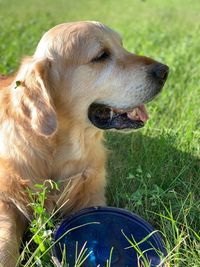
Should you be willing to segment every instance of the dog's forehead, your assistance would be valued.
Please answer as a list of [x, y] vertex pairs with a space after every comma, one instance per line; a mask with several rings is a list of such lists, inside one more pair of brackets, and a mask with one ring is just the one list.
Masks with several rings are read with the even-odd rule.
[[78, 26], [76, 29], [79, 36], [78, 41], [79, 39], [79, 45], [84, 49], [82, 50], [88, 49], [90, 54], [96, 53], [98, 51], [103, 49], [104, 48], [113, 48], [122, 44], [122, 39], [118, 33], [101, 23], [97, 22], [87, 22]]
[[95, 21], [93, 22], [89, 22], [87, 26], [89, 31], [91, 30], [91, 33], [98, 38], [107, 39], [105, 40], [112, 39], [112, 41], [121, 42], [122, 42], [122, 39], [119, 33], [110, 28], [103, 24], [99, 22], [95, 22]]
[[66, 49], [72, 48], [77, 49], [78, 55], [83, 49], [84, 53], [88, 50], [91, 54], [98, 50], [99, 50], [103, 47], [111, 47], [115, 45], [117, 46], [121, 44], [122, 42], [121, 38], [119, 34], [103, 24], [99, 22], [86, 21], [84, 22], [65, 23], [56, 26], [45, 33], [39, 43], [36, 51], [34, 56], [42, 56], [41, 53], [47, 55], [49, 51], [56, 50], [62, 53], [65, 53]]
[[[121, 43], [121, 38], [119, 34], [103, 24], [98, 22], [77, 22], [79, 23], [75, 23], [64, 25], [63, 26], [64, 34], [66, 37], [66, 42], [70, 41], [68, 40], [73, 40], [82, 47], [82, 45], [85, 49], [87, 45], [88, 45], [90, 49], [92, 45], [95, 49], [95, 45], [96, 47], [105, 45], [106, 46]], [[62, 33], [62, 28], [61, 31]]]
[[93, 21], [86, 21], [82, 22], [66, 23], [58, 25], [51, 29], [46, 33], [48, 33], [52, 36], [54, 36], [60, 33], [60, 34], [64, 34], [69, 35], [67, 34], [74, 35], [78, 34], [82, 36], [80, 37], [96, 36], [96, 38], [103, 38], [108, 37], [121, 41], [121, 36], [115, 31], [103, 24], [99, 22]]

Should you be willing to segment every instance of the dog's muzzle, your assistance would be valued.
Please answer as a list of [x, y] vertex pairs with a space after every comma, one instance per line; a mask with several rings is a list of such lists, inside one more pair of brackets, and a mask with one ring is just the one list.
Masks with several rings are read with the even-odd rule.
[[[98, 128], [105, 130], [112, 129], [122, 130], [127, 129], [137, 129], [143, 127], [148, 119], [148, 115], [144, 104], [141, 104], [136, 107], [131, 108], [127, 109], [120, 109], [113, 107], [100, 103], [94, 103], [90, 105], [88, 112], [88, 117], [92, 124]], [[144, 99], [143, 103], [151, 101], [161, 90], [164, 84], [167, 79], [169, 71], [169, 67], [160, 63], [156, 63], [151, 65], [150, 69], [148, 71], [148, 77], [151, 83], [153, 83], [153, 87], [150, 92]]]

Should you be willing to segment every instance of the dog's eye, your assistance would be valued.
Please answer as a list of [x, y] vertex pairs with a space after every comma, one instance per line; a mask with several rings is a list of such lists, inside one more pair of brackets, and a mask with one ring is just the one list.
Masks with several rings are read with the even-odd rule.
[[92, 62], [101, 62], [109, 58], [109, 53], [105, 51], [102, 51], [98, 56], [93, 59], [92, 58]]

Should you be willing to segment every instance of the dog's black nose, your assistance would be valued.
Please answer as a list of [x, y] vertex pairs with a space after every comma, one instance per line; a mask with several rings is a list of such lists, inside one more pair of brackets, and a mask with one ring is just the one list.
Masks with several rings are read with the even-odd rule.
[[151, 71], [152, 76], [156, 79], [162, 82], [165, 82], [168, 76], [169, 71], [169, 67], [166, 65], [159, 63], [158, 63], [154, 65]]

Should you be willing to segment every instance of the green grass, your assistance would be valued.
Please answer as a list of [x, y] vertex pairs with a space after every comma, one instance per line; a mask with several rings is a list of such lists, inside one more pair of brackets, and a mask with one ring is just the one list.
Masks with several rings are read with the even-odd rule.
[[107, 133], [107, 145], [111, 151], [108, 166], [108, 185], [107, 196], [109, 205], [124, 207], [139, 214], [162, 232], [169, 254], [169, 266], [183, 266], [200, 267], [200, 163], [199, 159], [200, 151], [200, 63], [200, 0], [148, 0], [144, 1], [136, 0], [88, 0], [73, 1], [69, 0], [62, 0], [52, 1], [48, 0], [6, 1], [0, 0], [0, 73], [9, 74], [16, 70], [22, 56], [32, 54], [42, 34], [51, 27], [65, 21], [88, 20], [99, 20], [120, 32], [124, 39], [124, 44], [126, 48], [139, 54], [147, 55], [166, 63], [170, 66], [170, 75], [162, 94], [152, 103], [148, 104], [150, 119], [145, 128], [135, 133], [123, 135], [116, 133]]

